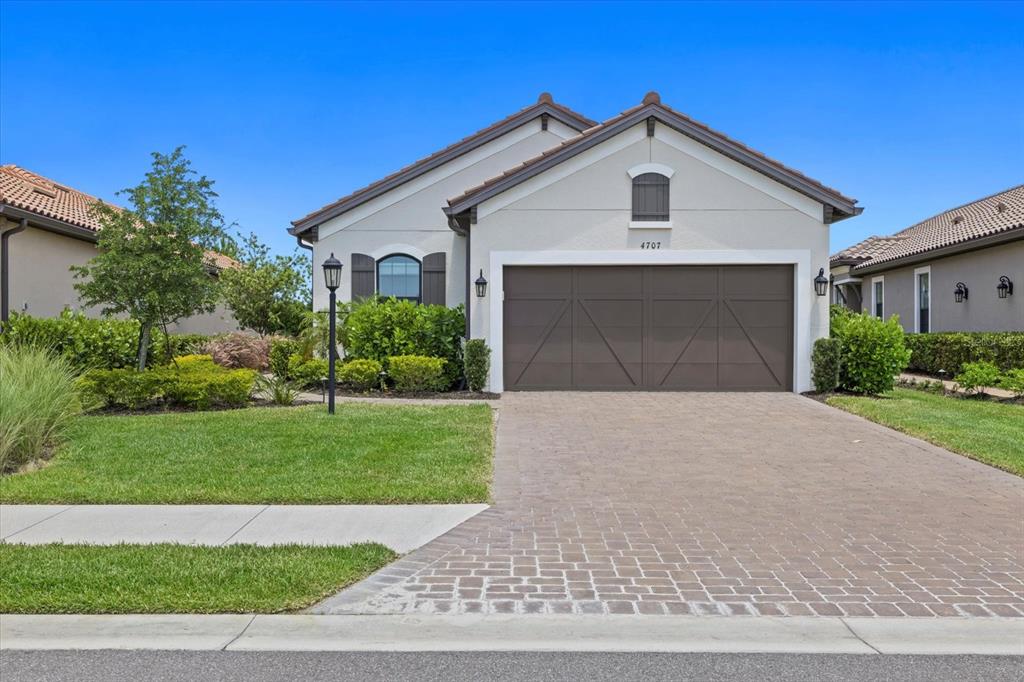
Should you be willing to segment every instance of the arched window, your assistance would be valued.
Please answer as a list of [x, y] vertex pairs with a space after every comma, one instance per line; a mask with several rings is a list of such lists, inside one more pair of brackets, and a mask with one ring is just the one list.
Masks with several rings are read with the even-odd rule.
[[669, 221], [669, 178], [659, 173], [648, 172], [638, 175], [632, 179], [632, 220], [645, 222], [662, 221]]
[[381, 296], [409, 300], [419, 303], [421, 299], [421, 262], [410, 256], [402, 254], [393, 254], [380, 259], [377, 263], [377, 293]]

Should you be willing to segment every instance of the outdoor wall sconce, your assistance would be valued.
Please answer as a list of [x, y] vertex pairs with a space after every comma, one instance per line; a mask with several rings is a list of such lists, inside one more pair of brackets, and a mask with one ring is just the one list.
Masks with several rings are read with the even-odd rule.
[[999, 299], [1005, 299], [1008, 295], [1012, 295], [1013, 291], [1013, 282], [1006, 276], [1004, 275], [999, 277], [999, 283], [997, 286], [997, 291]]
[[475, 284], [476, 294], [478, 298], [483, 298], [486, 294], [486, 290], [488, 282], [484, 277], [481, 268], [479, 277], [475, 280]]
[[816, 293], [819, 296], [825, 296], [827, 293], [829, 281], [827, 277], [824, 276], [824, 268], [820, 268], [818, 274], [813, 280]]
[[961, 303], [968, 298], [968, 289], [966, 285], [962, 282], [957, 282], [954, 294], [956, 303]]

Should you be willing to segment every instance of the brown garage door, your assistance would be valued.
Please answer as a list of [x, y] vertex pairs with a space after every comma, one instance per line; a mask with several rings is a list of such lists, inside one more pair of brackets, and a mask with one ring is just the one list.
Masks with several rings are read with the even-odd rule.
[[661, 266], [511, 267], [504, 270], [504, 384], [509, 390], [570, 389], [613, 390], [790, 390], [792, 385], [793, 314], [793, 266], [745, 266]]

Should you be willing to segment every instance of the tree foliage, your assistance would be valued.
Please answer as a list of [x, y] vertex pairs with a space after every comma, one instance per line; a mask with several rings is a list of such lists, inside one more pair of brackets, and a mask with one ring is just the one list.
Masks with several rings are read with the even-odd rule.
[[268, 247], [260, 242], [255, 234], [251, 234], [239, 244], [238, 257], [241, 264], [238, 268], [225, 270], [221, 274], [222, 293], [240, 326], [263, 335], [275, 333], [297, 334], [301, 326], [304, 311], [310, 307], [310, 260], [305, 254], [297, 252], [289, 256], [271, 256]]
[[104, 314], [127, 315], [141, 322], [137, 356], [138, 368], [144, 368], [152, 328], [157, 325], [166, 332], [168, 325], [182, 318], [213, 310], [217, 299], [217, 285], [209, 270], [207, 251], [220, 241], [224, 234], [223, 219], [214, 204], [213, 182], [204, 176], [197, 176], [180, 147], [168, 155], [153, 153], [152, 168], [138, 186], [118, 192], [128, 198], [128, 206], [122, 209], [98, 201], [91, 208], [100, 224], [97, 255], [84, 266], [71, 268], [79, 282], [75, 285], [85, 306], [100, 306]]

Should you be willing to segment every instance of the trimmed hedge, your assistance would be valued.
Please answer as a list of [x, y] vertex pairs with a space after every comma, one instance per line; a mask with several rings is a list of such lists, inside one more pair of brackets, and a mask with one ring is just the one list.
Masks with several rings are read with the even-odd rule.
[[484, 339], [470, 339], [465, 342], [464, 351], [464, 374], [469, 390], [476, 392], [482, 390], [487, 382], [491, 352]]
[[213, 363], [209, 356], [189, 356], [176, 359], [177, 365], [139, 371], [124, 368], [88, 371], [79, 382], [83, 393], [101, 406], [140, 409], [162, 400], [169, 404], [204, 409], [216, 406], [231, 407], [244, 406], [250, 400], [257, 372], [247, 369], [226, 369]]
[[440, 390], [446, 389], [459, 379], [463, 365], [462, 352], [462, 341], [465, 330], [465, 318], [462, 306], [453, 309], [438, 305], [421, 305], [393, 298], [371, 298], [355, 304], [344, 320], [345, 355], [350, 359], [372, 359], [387, 365], [389, 357], [412, 355], [445, 359], [445, 384]]
[[875, 395], [891, 391], [895, 384], [895, 378], [906, 366], [911, 353], [905, 346], [905, 334], [897, 318], [893, 316], [884, 322], [868, 314], [833, 317], [832, 322], [832, 336], [841, 342], [840, 386], [848, 391]]
[[28, 345], [46, 350], [67, 360], [75, 370], [106, 369], [135, 366], [140, 325], [137, 321], [112, 318], [88, 318], [83, 313], [66, 310], [55, 318], [38, 318], [22, 314], [12, 314], [3, 329], [0, 340], [5, 345]]
[[338, 382], [359, 391], [368, 391], [379, 384], [382, 367], [380, 362], [370, 359], [353, 359], [337, 368], [337, 378]]
[[305, 388], [320, 386], [322, 379], [328, 375], [329, 363], [327, 359], [311, 358], [305, 358], [297, 353], [290, 356], [288, 365], [287, 378], [297, 384]]
[[392, 356], [388, 358], [389, 366], [388, 374], [393, 382], [396, 391], [402, 392], [415, 391], [443, 391], [449, 386], [444, 371], [446, 360], [442, 358], [410, 355]]
[[816, 392], [823, 393], [834, 391], [839, 385], [841, 365], [842, 343], [838, 338], [818, 338], [814, 344], [812, 354], [812, 379]]
[[1002, 371], [1024, 367], [1024, 332], [936, 332], [932, 333], [907, 334], [906, 344], [912, 353], [907, 370], [936, 376], [943, 372], [947, 378], [961, 373], [965, 364], [982, 361], [992, 362]]

